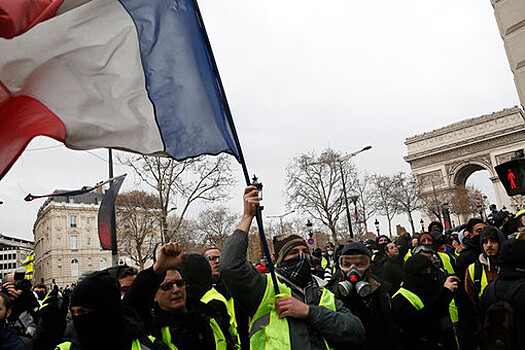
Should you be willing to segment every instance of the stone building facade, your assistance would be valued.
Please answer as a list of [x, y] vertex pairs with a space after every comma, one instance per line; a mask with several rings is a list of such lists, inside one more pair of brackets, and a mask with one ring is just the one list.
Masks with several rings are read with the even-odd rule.
[[24, 261], [33, 249], [34, 243], [31, 241], [23, 240], [23, 239], [0, 235], [0, 277], [4, 277], [8, 273], [12, 272], [22, 265]]
[[505, 50], [507, 55], [510, 67], [513, 73], [516, 86], [521, 104], [525, 109], [525, 1], [521, 0], [490, 0], [494, 9], [499, 31], [504, 43]]
[[72, 197], [52, 197], [47, 200], [40, 209], [33, 229], [35, 241], [34, 279], [35, 283], [43, 281], [47, 285], [51, 285], [54, 278], [57, 285], [64, 286], [75, 282], [82, 273], [91, 270], [98, 270], [111, 266], [111, 251], [105, 251], [101, 249], [98, 234], [97, 218], [99, 206], [103, 196], [103, 193], [88, 193]]
[[[111, 251], [101, 249], [98, 233], [98, 211], [104, 194], [92, 192], [86, 194], [68, 197], [62, 196], [50, 197], [40, 208], [33, 229], [35, 239], [34, 248], [35, 253], [34, 270], [34, 279], [35, 283], [43, 281], [46, 285], [51, 285], [54, 278], [56, 285], [63, 286], [76, 282], [79, 276], [86, 271], [103, 269], [111, 266], [112, 262]], [[138, 218], [123, 218], [118, 215], [126, 212], [117, 209], [117, 234], [119, 250], [118, 263], [139, 268], [141, 267], [131, 258], [135, 242], [125, 222]], [[160, 229], [158, 225], [148, 226], [146, 241], [141, 252], [143, 256], [149, 252], [147, 261], [143, 263], [143, 269], [152, 265], [151, 254], [156, 243], [160, 242]]]

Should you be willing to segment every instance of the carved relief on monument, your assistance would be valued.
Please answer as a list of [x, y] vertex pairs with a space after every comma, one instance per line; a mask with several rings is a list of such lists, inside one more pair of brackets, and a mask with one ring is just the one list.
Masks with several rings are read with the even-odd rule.
[[406, 156], [404, 159], [409, 162], [413, 170], [449, 161], [457, 158], [468, 157], [473, 154], [477, 154], [481, 151], [491, 151], [498, 147], [507, 146], [510, 144], [516, 144], [516, 149], [523, 148], [525, 147], [525, 133], [521, 130], [516, 130], [515, 133], [496, 138], [486, 140], [482, 140], [468, 145], [458, 145], [458, 149], [452, 149], [436, 153], [429, 152], [426, 154]]
[[511, 131], [514, 128], [525, 125], [520, 109], [516, 107], [511, 109], [507, 109], [487, 115], [475, 118], [471, 118], [433, 131], [405, 139], [408, 150], [408, 156], [426, 150], [430, 150], [437, 147], [441, 149], [453, 146], [457, 141], [464, 143], [466, 140], [474, 138], [479, 139], [488, 138]]
[[433, 183], [435, 186], [444, 184], [444, 178], [440, 169], [439, 170], [433, 171], [417, 175], [418, 182], [420, 187], [426, 188], [427, 187], [432, 187]]
[[498, 165], [511, 160], [511, 159], [515, 157], [515, 153], [516, 152], [513, 151], [509, 152], [501, 154], [495, 156], [496, 164], [497, 165]]

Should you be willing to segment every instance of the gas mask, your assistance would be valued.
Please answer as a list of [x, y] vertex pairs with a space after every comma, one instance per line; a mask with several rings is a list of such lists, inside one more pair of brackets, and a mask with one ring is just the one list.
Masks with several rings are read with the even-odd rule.
[[328, 250], [327, 253], [329, 256], [333, 256], [333, 252], [334, 253], [332, 250]]
[[363, 280], [363, 275], [357, 269], [353, 268], [346, 275], [346, 279], [338, 283], [338, 289], [340, 294], [344, 297], [348, 296], [355, 289], [356, 294], [363, 298], [369, 296], [372, 290], [371, 284]]
[[344, 298], [354, 291], [358, 295], [363, 298], [367, 297], [371, 293], [372, 289], [371, 285], [364, 280], [364, 274], [370, 265], [370, 258], [365, 255], [351, 255], [349, 256], [341, 256], [339, 259], [339, 264], [341, 269], [345, 274], [345, 279], [338, 283], [338, 291]]

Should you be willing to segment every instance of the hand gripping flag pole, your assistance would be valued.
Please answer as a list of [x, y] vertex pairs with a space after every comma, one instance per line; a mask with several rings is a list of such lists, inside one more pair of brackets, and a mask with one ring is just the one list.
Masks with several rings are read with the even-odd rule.
[[[196, 0], [192, 0], [201, 31], [207, 50], [210, 63], [215, 71], [216, 79], [215, 83], [220, 95], [228, 123], [230, 127], [238, 152], [238, 160], [241, 164], [245, 181], [248, 186], [252, 185], [247, 167], [233, 120], [230, 108], [226, 98], [225, 91], [219, 74], [218, 69], [212, 50], [199, 7]], [[262, 218], [262, 207], [257, 205], [256, 212], [256, 221], [258, 226], [260, 239], [266, 259], [269, 272], [272, 279], [274, 288], [276, 295], [280, 293], [273, 263], [265, 235]]]

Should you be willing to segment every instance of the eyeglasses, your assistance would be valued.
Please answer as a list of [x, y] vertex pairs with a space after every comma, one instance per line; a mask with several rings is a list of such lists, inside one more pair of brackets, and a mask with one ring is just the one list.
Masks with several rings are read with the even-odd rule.
[[219, 256], [208, 256], [207, 259], [211, 261], [214, 261], [219, 259], [221, 257]]
[[161, 285], [160, 286], [159, 288], [163, 291], [167, 291], [172, 290], [173, 286], [175, 285], [179, 288], [185, 287], [187, 285], [186, 281], [182, 280], [175, 280], [177, 281], [173, 281], [167, 282]]

